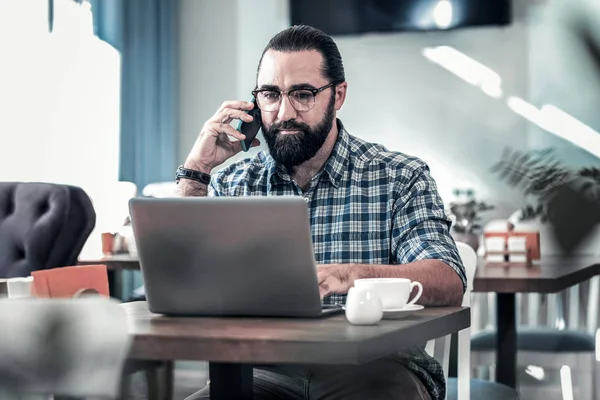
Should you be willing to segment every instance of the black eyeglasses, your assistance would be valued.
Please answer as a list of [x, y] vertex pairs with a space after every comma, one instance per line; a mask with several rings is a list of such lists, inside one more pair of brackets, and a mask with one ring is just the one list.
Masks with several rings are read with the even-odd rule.
[[303, 88], [286, 91], [279, 91], [267, 89], [257, 90], [251, 91], [256, 100], [258, 107], [265, 112], [270, 112], [278, 110], [281, 104], [281, 99], [284, 94], [288, 96], [291, 104], [297, 111], [302, 112], [310, 111], [314, 106], [315, 102], [315, 98], [320, 92], [337, 84], [336, 81], [315, 89]]

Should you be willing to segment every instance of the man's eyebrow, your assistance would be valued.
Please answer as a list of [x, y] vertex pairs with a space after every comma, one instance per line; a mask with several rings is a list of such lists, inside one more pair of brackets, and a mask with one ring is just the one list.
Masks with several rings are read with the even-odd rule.
[[[315, 86], [309, 83], [299, 83], [290, 86], [289, 90], [304, 89], [315, 89]], [[278, 85], [273, 85], [265, 84], [267, 85], [262, 85], [256, 90], [264, 90], [277, 91], [281, 90]]]
[[266, 84], [268, 85], [262, 85], [257, 89], [260, 90], [267, 90], [274, 91], [278, 91], [281, 89], [276, 85], [270, 85]]
[[301, 89], [315, 89], [317, 88], [313, 85], [309, 83], [297, 83], [299, 84], [295, 84], [290, 87], [290, 90]]

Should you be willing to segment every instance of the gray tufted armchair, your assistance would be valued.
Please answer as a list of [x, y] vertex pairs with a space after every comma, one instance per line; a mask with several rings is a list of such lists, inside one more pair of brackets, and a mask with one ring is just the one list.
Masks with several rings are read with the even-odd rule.
[[47, 183], [0, 182], [0, 278], [8, 278], [29, 276], [32, 271], [75, 265], [80, 252], [96, 222], [96, 215], [90, 199], [80, 187]]

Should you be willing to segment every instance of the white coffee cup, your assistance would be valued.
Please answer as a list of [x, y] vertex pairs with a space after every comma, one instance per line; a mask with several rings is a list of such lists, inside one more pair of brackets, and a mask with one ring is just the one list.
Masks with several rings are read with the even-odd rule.
[[[366, 289], [374, 291], [378, 295], [381, 300], [384, 310], [397, 310], [414, 304], [418, 301], [422, 294], [423, 288], [420, 282], [410, 280], [403, 278], [369, 278], [365, 279], [359, 279], [354, 281], [354, 286], [358, 289]], [[418, 292], [410, 302], [408, 301], [412, 292], [415, 287], [418, 287]]]
[[380, 299], [378, 295], [372, 291], [367, 289], [359, 289], [352, 287], [349, 291], [346, 299], [345, 308], [345, 314], [348, 321], [354, 325], [370, 325], [375, 324], [381, 320], [383, 316], [383, 307]]

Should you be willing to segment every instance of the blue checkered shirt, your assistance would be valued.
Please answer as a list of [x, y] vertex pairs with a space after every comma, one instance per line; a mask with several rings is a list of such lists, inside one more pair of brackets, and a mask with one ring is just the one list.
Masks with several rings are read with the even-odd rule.
[[[312, 180], [309, 188], [305, 193], [292, 179], [288, 172], [263, 151], [253, 158], [234, 163], [217, 172], [212, 178], [209, 187], [209, 196], [297, 195], [306, 197], [310, 212], [310, 222], [316, 262], [324, 264], [360, 263], [365, 264], [404, 264], [424, 259], [442, 260], [455, 270], [466, 288], [466, 276], [454, 242], [449, 233], [450, 221], [444, 213], [444, 207], [427, 165], [419, 159], [401, 153], [389, 151], [383, 146], [366, 142], [349, 134], [338, 119], [339, 134], [337, 142], [331, 155], [324, 167]], [[425, 352], [423, 347], [401, 351], [399, 355], [400, 361], [423, 381], [433, 399], [443, 399], [446, 387], [441, 365]], [[346, 295], [334, 294], [323, 299], [327, 303], [343, 303]]]

